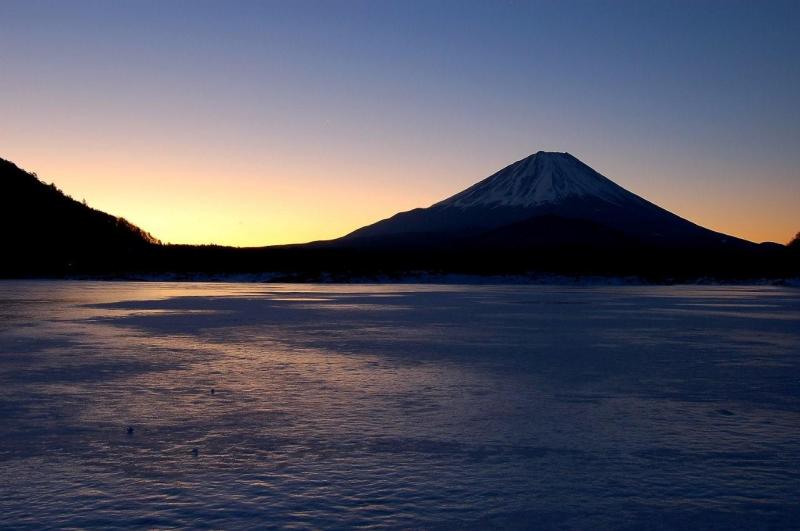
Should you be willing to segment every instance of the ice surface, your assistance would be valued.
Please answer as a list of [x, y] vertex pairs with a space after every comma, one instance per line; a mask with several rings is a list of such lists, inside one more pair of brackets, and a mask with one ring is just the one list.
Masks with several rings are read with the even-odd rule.
[[0, 281], [0, 527], [295, 527], [640, 528], [791, 528], [800, 520], [800, 386], [800, 290], [765, 286], [739, 287], [363, 285], [295, 285]]

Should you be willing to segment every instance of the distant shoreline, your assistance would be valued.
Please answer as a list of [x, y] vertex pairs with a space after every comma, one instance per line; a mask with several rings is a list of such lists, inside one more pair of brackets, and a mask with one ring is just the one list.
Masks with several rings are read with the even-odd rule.
[[87, 282], [168, 282], [294, 284], [327, 284], [356, 285], [362, 284], [409, 285], [425, 284], [436, 285], [478, 285], [495, 286], [510, 285], [573, 286], [596, 286], [600, 287], [693, 285], [702, 286], [755, 286], [800, 287], [800, 277], [778, 278], [750, 278], [734, 279], [707, 277], [663, 279], [652, 280], [634, 276], [560, 275], [533, 274], [495, 275], [414, 273], [399, 275], [385, 275], [344, 277], [328, 274], [310, 275], [279, 273], [229, 274], [189, 273], [132, 274], [17, 277], [2, 277], [0, 281], [64, 281]]

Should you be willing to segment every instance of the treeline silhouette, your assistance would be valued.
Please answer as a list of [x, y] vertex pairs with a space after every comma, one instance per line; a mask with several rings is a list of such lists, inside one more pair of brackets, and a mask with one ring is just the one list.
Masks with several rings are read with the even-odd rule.
[[5, 229], [0, 276], [7, 278], [45, 277], [140, 278], [169, 274], [186, 279], [242, 274], [257, 275], [268, 273], [273, 280], [310, 281], [387, 280], [417, 274], [522, 275], [530, 274], [634, 276], [654, 282], [681, 282], [705, 278], [722, 280], [775, 279], [800, 276], [800, 237], [789, 245], [765, 244], [743, 248], [688, 249], [655, 247], [600, 225], [557, 217], [543, 217], [520, 223], [515, 230], [489, 232], [473, 237], [439, 237], [418, 235], [408, 240], [387, 240], [375, 245], [355, 245], [337, 241], [255, 248], [237, 248], [213, 245], [165, 245], [126, 220], [103, 213], [73, 199], [10, 162], [0, 159], [0, 185], [3, 191], [0, 218]]
[[60, 274], [87, 269], [98, 270], [113, 270], [123, 267], [130, 260], [159, 243], [156, 239], [124, 219], [115, 217], [94, 209], [69, 197], [52, 184], [45, 184], [33, 173], [26, 172], [7, 160], [0, 159], [0, 189], [3, 193], [0, 208], [0, 221], [4, 230], [3, 255], [0, 271], [6, 276], [31, 276]]

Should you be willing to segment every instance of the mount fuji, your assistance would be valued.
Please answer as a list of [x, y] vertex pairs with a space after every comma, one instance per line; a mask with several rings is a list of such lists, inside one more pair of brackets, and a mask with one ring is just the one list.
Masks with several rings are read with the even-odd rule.
[[634, 277], [655, 282], [693, 281], [699, 279], [784, 279], [797, 277], [800, 271], [799, 248], [770, 243], [755, 244], [700, 227], [620, 187], [567, 153], [538, 152], [505, 168], [461, 192], [427, 207], [403, 212], [334, 240], [254, 248], [163, 244], [130, 223], [77, 202], [12, 163], [0, 159], [0, 187], [5, 210], [0, 210], [0, 220], [7, 229], [0, 266], [0, 278], [84, 276], [149, 278], [163, 273], [181, 278], [239, 274], [290, 281], [417, 278], [413, 275], [544, 275]]
[[515, 247], [581, 245], [621, 247], [640, 246], [666, 248], [737, 248], [755, 245], [750, 242], [706, 229], [676, 215], [626, 190], [568, 153], [540, 151], [506, 167], [474, 185], [427, 208], [417, 208], [364, 227], [330, 243], [356, 247], [467, 245], [471, 247]]

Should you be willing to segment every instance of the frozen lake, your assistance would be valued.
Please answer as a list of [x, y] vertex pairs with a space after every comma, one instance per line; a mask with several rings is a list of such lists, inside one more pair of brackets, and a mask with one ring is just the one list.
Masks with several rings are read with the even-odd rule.
[[260, 528], [270, 527], [605, 528], [798, 528], [800, 512], [800, 289], [768, 287], [590, 287], [399, 285], [305, 285], [54, 282], [0, 282], [0, 527], [167, 527]]

